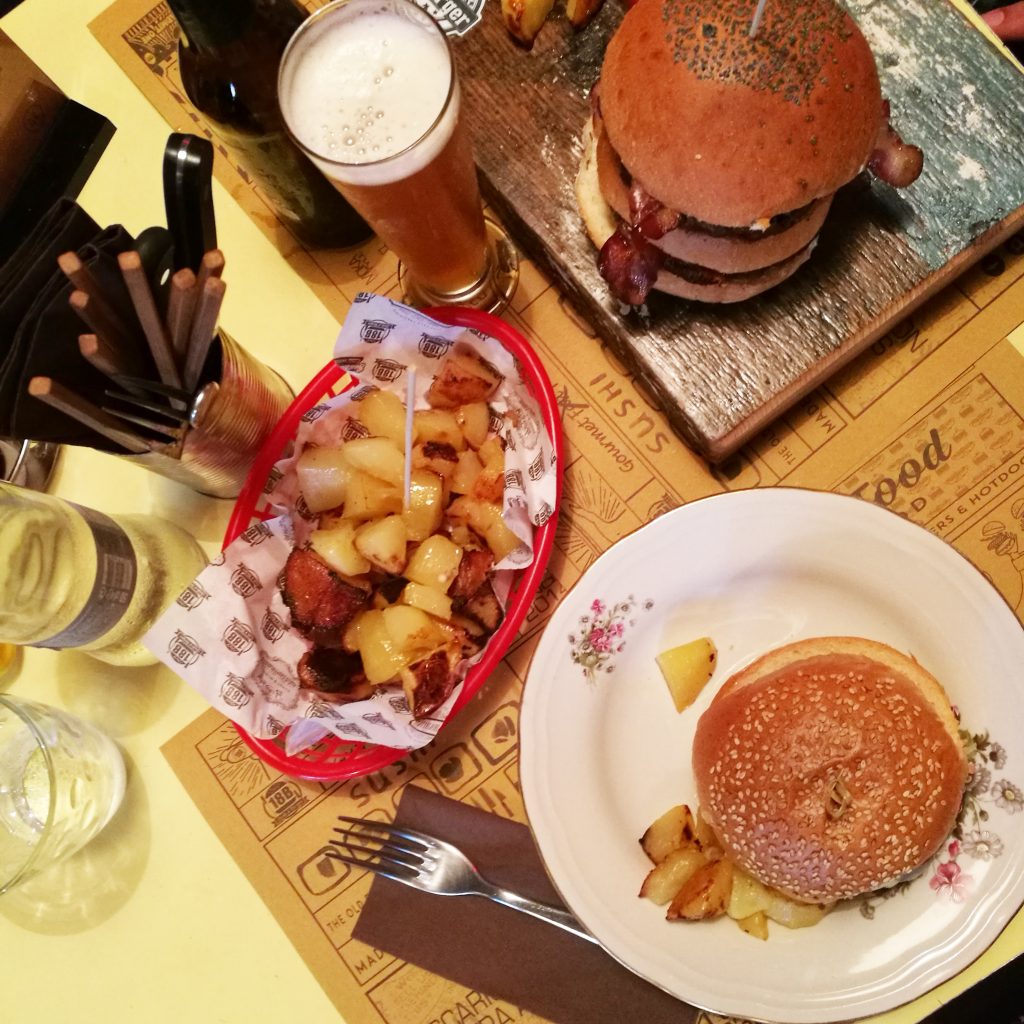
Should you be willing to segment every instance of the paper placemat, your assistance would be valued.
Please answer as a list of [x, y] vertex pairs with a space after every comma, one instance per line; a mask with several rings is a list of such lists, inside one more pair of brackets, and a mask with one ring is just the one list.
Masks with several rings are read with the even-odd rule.
[[[784, 484], [858, 495], [886, 506], [943, 536], [987, 574], [1018, 614], [1024, 616], [1024, 268], [1024, 238], [1017, 236], [713, 473], [677, 440], [658, 411], [550, 287], [508, 318], [532, 343], [543, 359], [560, 399], [567, 449], [563, 510], [549, 573], [516, 643], [476, 700], [429, 746], [370, 778], [323, 786], [282, 777], [251, 755], [229, 724], [211, 710], [163, 748], [182, 783], [349, 1024], [426, 1024], [435, 1019], [538, 1022], [542, 1018], [361, 944], [352, 934], [371, 881], [365, 873], [342, 869], [323, 853], [336, 814], [393, 816], [404, 786], [412, 783], [513, 821], [526, 822], [517, 780], [518, 701], [535, 643], [551, 611], [594, 559], [612, 543], [669, 508], [720, 490]], [[923, 998], [874, 1020], [880, 1024], [913, 1024], [1024, 950], [1024, 914], [1019, 914], [988, 953], [967, 971]]]

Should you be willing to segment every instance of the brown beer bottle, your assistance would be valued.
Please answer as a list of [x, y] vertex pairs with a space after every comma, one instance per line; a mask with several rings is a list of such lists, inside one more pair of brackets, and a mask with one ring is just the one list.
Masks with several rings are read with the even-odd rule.
[[258, 185], [299, 240], [312, 248], [350, 247], [368, 238], [373, 232], [288, 136], [277, 100], [277, 72], [282, 53], [293, 32], [308, 15], [296, 0], [167, 0], [182, 32], [178, 50], [181, 79], [187, 96], [208, 121], [211, 130]]

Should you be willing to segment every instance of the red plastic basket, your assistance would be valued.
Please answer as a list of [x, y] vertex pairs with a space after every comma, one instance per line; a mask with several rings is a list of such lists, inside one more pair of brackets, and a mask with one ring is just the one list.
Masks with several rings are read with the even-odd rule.
[[[426, 314], [444, 323], [478, 330], [498, 341], [514, 356], [544, 418], [556, 457], [556, 497], [553, 515], [534, 532], [534, 558], [513, 584], [503, 621], [490, 640], [480, 661], [471, 668], [445, 724], [478, 692], [515, 637], [543, 577], [553, 544], [561, 495], [563, 446], [558, 405], [548, 376], [537, 354], [519, 332], [498, 317], [475, 309], [424, 309]], [[303, 414], [318, 402], [349, 389], [357, 382], [332, 362], [325, 367], [296, 397], [257, 454], [226, 529], [224, 548], [255, 522], [273, 515], [263, 498], [264, 487], [275, 463], [285, 456]], [[344, 740], [331, 736], [296, 754], [285, 754], [284, 733], [271, 740], [258, 739], [236, 724], [240, 736], [259, 757], [287, 775], [306, 779], [337, 780], [362, 776], [384, 768], [409, 753], [401, 749]]]

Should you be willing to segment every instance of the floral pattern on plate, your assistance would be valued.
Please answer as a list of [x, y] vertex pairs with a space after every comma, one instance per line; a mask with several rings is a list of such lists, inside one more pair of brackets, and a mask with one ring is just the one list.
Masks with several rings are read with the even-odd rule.
[[[1003, 775], [1008, 753], [1001, 744], [992, 741], [987, 730], [976, 734], [961, 728], [960, 735], [969, 764], [969, 773], [962, 804], [950, 840], [933, 858], [928, 886], [937, 894], [957, 903], [963, 903], [970, 893], [975, 880], [969, 869], [968, 860], [990, 861], [1004, 854], [1004, 844], [999, 834], [992, 830], [991, 820], [994, 813], [1016, 814], [1024, 809], [1024, 793], [1019, 786]], [[861, 899], [860, 913], [871, 920], [879, 904], [906, 890], [917, 878], [901, 882], [889, 889]], [[993, 772], [999, 773], [993, 780]]]
[[614, 671], [616, 655], [622, 652], [626, 645], [626, 628], [636, 624], [636, 619], [631, 617], [636, 610], [650, 611], [654, 603], [649, 599], [639, 603], [633, 595], [629, 595], [626, 599], [609, 605], [599, 598], [592, 599], [588, 613], [579, 617], [579, 631], [568, 636], [572, 661], [580, 666], [588, 682], [593, 684], [600, 672], [610, 673]]

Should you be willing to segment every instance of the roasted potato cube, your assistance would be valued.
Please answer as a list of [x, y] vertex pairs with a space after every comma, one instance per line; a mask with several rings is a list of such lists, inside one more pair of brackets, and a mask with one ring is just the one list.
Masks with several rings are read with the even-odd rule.
[[378, 389], [370, 392], [358, 403], [357, 414], [359, 420], [369, 431], [370, 435], [387, 438], [393, 442], [397, 448], [404, 451], [406, 410], [402, 399], [396, 394]]
[[394, 575], [400, 575], [406, 567], [408, 534], [406, 523], [400, 514], [392, 514], [362, 525], [355, 533], [354, 544], [358, 553], [385, 572]]
[[472, 497], [483, 501], [501, 503], [504, 492], [504, 471], [498, 471], [485, 467], [477, 477], [470, 493]]
[[399, 488], [404, 485], [405, 469], [404, 449], [397, 448], [391, 440], [381, 437], [356, 438], [346, 443], [342, 450], [350, 467]]
[[491, 436], [479, 448], [478, 454], [482, 463], [487, 468], [504, 472], [505, 453], [504, 444], [501, 438], [497, 436]]
[[729, 916], [739, 921], [757, 913], [766, 911], [772, 900], [771, 891], [765, 886], [740, 868], [734, 868], [733, 883], [727, 910]]
[[472, 531], [465, 523], [455, 522], [448, 520], [445, 524], [445, 531], [450, 540], [465, 551], [478, 550], [483, 550], [486, 546], [482, 538]]
[[698, 809], [694, 817], [694, 829], [695, 841], [710, 859], [719, 859], [725, 854], [713, 829]]
[[367, 679], [371, 684], [378, 685], [397, 679], [401, 670], [413, 659], [410, 652], [399, 649], [385, 623], [385, 611], [371, 610], [366, 612], [360, 617], [357, 637], [359, 645], [358, 650]]
[[521, 541], [504, 522], [501, 506], [496, 503], [478, 500], [464, 495], [453, 500], [447, 510], [448, 517], [455, 522], [464, 522], [483, 538], [493, 553], [497, 563], [521, 545]]
[[807, 927], [815, 925], [828, 913], [833, 905], [827, 904], [809, 904], [796, 901], [773, 889], [769, 889], [770, 901], [765, 910], [766, 916], [779, 924], [791, 929]]
[[414, 550], [407, 563], [404, 573], [407, 579], [446, 592], [459, 573], [459, 567], [462, 557], [462, 549], [442, 534], [435, 534], [424, 541]]
[[356, 548], [354, 542], [357, 524], [354, 520], [340, 519], [329, 529], [314, 530], [310, 537], [310, 546], [330, 567], [343, 576], [357, 576], [370, 571], [370, 563]]
[[[501, 375], [468, 345], [457, 343], [445, 357], [438, 372], [426, 395], [427, 403], [434, 408], [452, 409], [463, 405], [488, 401], [499, 388]], [[519, 27], [525, 20], [529, 28], [534, 28], [529, 40], [525, 38], [528, 28], [523, 30], [522, 42], [530, 43], [553, 5], [553, 0], [513, 0], [508, 4], [503, 0], [502, 7], [506, 25], [510, 25], [510, 15]], [[510, 27], [512, 35], [517, 33]]]
[[659, 864], [674, 850], [686, 845], [693, 844], [694, 838], [693, 816], [689, 807], [683, 803], [669, 809], [651, 824], [640, 839], [640, 845], [651, 861], [655, 864]]
[[554, 5], [553, 0], [502, 0], [501, 5], [502, 15], [507, 31], [518, 43], [528, 49], [532, 48], [534, 40], [541, 29]]
[[733, 872], [733, 865], [731, 861], [723, 859], [707, 862], [689, 877], [672, 901], [666, 915], [668, 919], [703, 920], [724, 915], [731, 895]]
[[717, 658], [717, 649], [710, 637], [703, 637], [666, 650], [655, 658], [671, 695], [676, 711], [681, 712], [692, 703], [712, 676]]
[[396, 604], [383, 609], [382, 614], [386, 628], [397, 652], [401, 653], [407, 664], [424, 658], [446, 643], [447, 635], [439, 629], [435, 621], [424, 610], [405, 604]]
[[464, 631], [471, 640], [482, 640], [485, 636], [486, 632], [482, 626], [474, 620], [468, 617], [453, 611], [450, 621], [452, 625]]
[[472, 484], [472, 489], [466, 492], [479, 499], [487, 501], [500, 502], [504, 492], [504, 448], [501, 439], [497, 437], [491, 437], [485, 441], [478, 452], [483, 468]]
[[439, 530], [444, 516], [444, 490], [442, 478], [429, 470], [413, 470], [410, 477], [409, 507], [401, 514], [407, 527], [409, 541], [417, 542], [425, 540]]
[[417, 444], [424, 444], [431, 442], [450, 445], [458, 452], [466, 448], [466, 441], [454, 412], [446, 409], [417, 410], [414, 415], [414, 436]]
[[350, 472], [343, 448], [306, 446], [296, 462], [296, 474], [299, 487], [306, 505], [312, 512], [317, 513], [340, 506], [345, 501], [347, 480]]
[[477, 453], [471, 449], [466, 449], [458, 454], [457, 462], [449, 479], [449, 487], [451, 492], [459, 495], [473, 495], [478, 480], [484, 468]]
[[342, 647], [345, 651], [352, 653], [358, 653], [360, 646], [360, 640], [363, 621], [365, 617], [373, 609], [367, 609], [359, 614], [349, 622], [343, 634]]
[[460, 406], [456, 410], [456, 418], [467, 442], [472, 448], [479, 449], [488, 438], [490, 419], [490, 411], [486, 402], [478, 402]]
[[638, 895], [659, 905], [663, 905], [675, 899], [676, 895], [693, 874], [706, 865], [707, 861], [699, 851], [692, 847], [684, 847], [672, 851], [646, 875]]
[[579, 29], [583, 27], [590, 21], [600, 8], [603, 0], [566, 0], [566, 16], [575, 29]]
[[452, 477], [458, 462], [459, 452], [450, 444], [434, 441], [427, 441], [415, 446], [413, 450], [413, 469], [427, 469], [437, 474], [447, 481]]
[[762, 940], [767, 940], [769, 936], [768, 925], [768, 919], [764, 912], [759, 911], [745, 918], [737, 920], [737, 924], [745, 933]]
[[433, 616], [446, 621], [451, 618], [452, 610], [452, 601], [449, 596], [433, 587], [410, 581], [403, 590], [399, 599], [400, 603], [406, 604], [422, 610]]
[[386, 483], [367, 473], [351, 471], [348, 483], [346, 496], [343, 508], [343, 517], [359, 521], [372, 519], [390, 514], [401, 513], [403, 505], [402, 487]]

